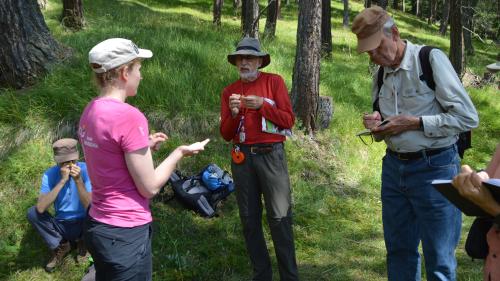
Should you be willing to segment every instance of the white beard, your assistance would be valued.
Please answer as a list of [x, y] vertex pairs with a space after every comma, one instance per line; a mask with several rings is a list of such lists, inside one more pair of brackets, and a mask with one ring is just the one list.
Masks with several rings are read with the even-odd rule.
[[257, 79], [258, 75], [258, 70], [254, 70], [256, 71], [242, 73], [242, 72], [239, 73], [240, 77], [242, 80], [253, 81]]

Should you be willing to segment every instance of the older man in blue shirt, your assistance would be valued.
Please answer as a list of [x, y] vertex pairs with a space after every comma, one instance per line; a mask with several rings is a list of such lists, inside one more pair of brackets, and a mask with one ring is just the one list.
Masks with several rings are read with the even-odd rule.
[[[385, 140], [387, 148], [382, 167], [382, 216], [387, 254], [388, 280], [421, 280], [420, 255], [417, 247], [422, 242], [427, 280], [456, 280], [456, 268], [455, 249], [460, 238], [461, 222], [461, 212], [432, 187], [431, 182], [435, 179], [452, 179], [459, 171], [460, 161], [457, 151], [458, 134], [470, 130], [478, 125], [478, 116], [476, 110], [447, 57], [443, 52], [437, 49], [431, 50], [428, 57], [432, 70], [435, 87], [430, 87], [422, 77], [423, 71], [419, 56], [422, 47], [401, 39], [398, 29], [393, 20], [382, 8], [376, 6], [364, 10], [353, 20], [352, 29], [358, 40], [358, 52], [367, 52], [372, 62], [379, 65], [384, 74], [381, 78], [382, 85], [379, 90], [378, 75], [375, 75], [372, 94], [373, 102], [379, 107], [374, 112], [363, 116], [363, 124], [374, 135], [376, 140]], [[387, 124], [380, 126], [382, 120], [388, 120]]]
[[[87, 171], [86, 164], [82, 162], [77, 162], [79, 155], [77, 148], [77, 141], [73, 139], [60, 139], [53, 144], [54, 158], [57, 164], [45, 171], [42, 180], [40, 193], [37, 204], [29, 209], [27, 216], [29, 221], [41, 236], [52, 252], [52, 254], [45, 268], [47, 272], [52, 272], [60, 263], [62, 260], [71, 250], [70, 241], [77, 241], [81, 250], [83, 250], [82, 230], [84, 218], [91, 199], [91, 186]], [[54, 205], [55, 217], [50, 214], [47, 210], [52, 204]], [[84, 255], [86, 251], [80, 251], [79, 255]]]

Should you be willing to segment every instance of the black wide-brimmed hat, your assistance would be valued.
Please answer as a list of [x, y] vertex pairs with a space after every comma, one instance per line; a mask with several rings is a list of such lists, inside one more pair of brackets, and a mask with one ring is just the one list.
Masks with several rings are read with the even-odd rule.
[[263, 68], [268, 65], [269, 65], [270, 61], [270, 56], [268, 53], [261, 51], [259, 39], [248, 37], [244, 37], [238, 44], [235, 51], [227, 56], [228, 62], [236, 66], [236, 57], [240, 55], [246, 55], [258, 57], [262, 57], [262, 65], [258, 68]]

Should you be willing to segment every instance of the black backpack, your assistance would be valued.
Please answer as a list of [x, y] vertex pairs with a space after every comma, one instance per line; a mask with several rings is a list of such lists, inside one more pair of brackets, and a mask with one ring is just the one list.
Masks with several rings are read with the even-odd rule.
[[[436, 47], [430, 46], [423, 46], [419, 52], [419, 61], [422, 68], [422, 75], [419, 77], [421, 81], [425, 81], [428, 87], [434, 91], [435, 91], [435, 82], [433, 76], [433, 70], [431, 66], [429, 57], [432, 49], [437, 49]], [[457, 147], [458, 151], [460, 157], [463, 158], [465, 150], [472, 148], [471, 141], [472, 136], [470, 131], [458, 133]], [[383, 84], [383, 80], [384, 68], [380, 67], [377, 73], [377, 82], [378, 90], [379, 92]], [[373, 111], [380, 111], [378, 95], [373, 104]]]
[[[216, 214], [216, 210], [218, 203], [228, 197], [234, 190], [234, 184], [232, 179], [227, 171], [224, 171], [214, 164], [211, 164], [206, 167], [197, 175], [187, 177], [182, 175], [179, 171], [174, 171], [170, 177], [169, 182], [173, 189], [175, 197], [187, 208], [195, 211], [201, 215], [207, 217], [212, 217]], [[209, 187], [206, 182], [208, 177], [205, 177], [205, 183], [202, 175], [207, 174], [208, 170], [213, 177], [221, 177], [217, 188]], [[216, 173], [213, 171], [220, 171], [223, 173]], [[211, 182], [215, 179], [212, 177]]]

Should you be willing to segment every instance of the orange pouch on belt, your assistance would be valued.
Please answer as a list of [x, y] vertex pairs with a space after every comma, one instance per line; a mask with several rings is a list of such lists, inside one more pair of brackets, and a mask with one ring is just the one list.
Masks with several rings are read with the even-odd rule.
[[244, 161], [245, 157], [244, 153], [239, 150], [240, 149], [233, 148], [231, 151], [231, 155], [232, 159], [235, 164], [240, 164]]

